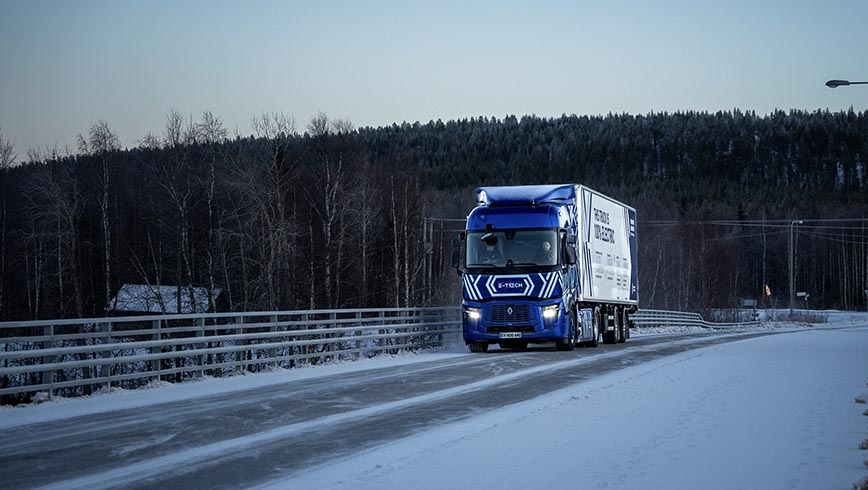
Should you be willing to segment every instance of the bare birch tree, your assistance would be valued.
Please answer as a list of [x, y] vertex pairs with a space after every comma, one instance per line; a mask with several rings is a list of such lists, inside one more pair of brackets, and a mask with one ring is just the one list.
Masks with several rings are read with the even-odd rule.
[[5, 310], [5, 290], [7, 243], [7, 207], [6, 198], [7, 194], [6, 187], [6, 176], [8, 169], [14, 165], [17, 155], [14, 151], [14, 142], [3, 137], [2, 128], [0, 128], [0, 197], [2, 197], [2, 202], [0, 202], [0, 320], [4, 316]]
[[78, 134], [79, 149], [81, 153], [95, 156], [99, 158], [102, 169], [100, 184], [101, 190], [99, 201], [102, 221], [105, 289], [104, 294], [106, 309], [110, 303], [112, 287], [111, 286], [111, 259], [112, 242], [111, 229], [109, 219], [109, 200], [110, 184], [109, 161], [110, 153], [120, 150], [120, 140], [105, 121], [101, 120], [91, 126], [87, 138]]
[[[247, 268], [249, 263], [256, 266], [257, 272], [250, 272], [256, 280], [253, 284], [261, 292], [251, 296], [259, 298], [262, 307], [269, 309], [294, 307], [297, 300], [295, 284], [292, 277], [297, 257], [297, 237], [301, 235], [295, 209], [292, 205], [296, 186], [294, 185], [298, 173], [296, 159], [290, 148], [290, 140], [297, 136], [293, 119], [281, 113], [264, 114], [253, 117], [251, 122], [257, 137], [268, 140], [255, 155], [239, 156], [227, 170], [228, 176], [225, 183], [232, 198], [236, 227], [236, 241], [241, 249], [242, 267]], [[252, 259], [248, 244], [252, 244], [256, 251]]]
[[14, 150], [14, 141], [4, 138], [2, 131], [2, 127], [0, 127], [0, 170], [6, 170], [14, 164], [17, 158], [17, 155]]
[[216, 244], [217, 240], [215, 226], [215, 201], [217, 182], [217, 162], [219, 149], [215, 146], [225, 140], [229, 132], [224, 128], [222, 119], [209, 111], [205, 111], [202, 116], [202, 120], [197, 126], [197, 131], [204, 143], [208, 144], [208, 174], [204, 181], [206, 187], [207, 211], [208, 224], [207, 237], [208, 242], [205, 248], [205, 260], [208, 278], [208, 286], [207, 297], [210, 309], [216, 311], [216, 305], [214, 294], [216, 287], [215, 266]]
[[74, 169], [60, 164], [51, 166], [43, 165], [28, 184], [26, 210], [33, 226], [32, 238], [37, 239], [40, 244], [37, 249], [43, 250], [47, 247], [54, 247], [49, 251], [54, 257], [60, 314], [65, 318], [66, 288], [67, 279], [71, 283], [74, 314], [78, 317], [83, 317], [82, 280], [79, 265], [80, 241], [78, 224], [84, 210], [83, 202]]
[[356, 229], [359, 251], [358, 256], [360, 265], [359, 278], [359, 307], [369, 307], [369, 276], [371, 268], [372, 244], [377, 221], [380, 217], [378, 199], [376, 195], [376, 177], [369, 160], [365, 158], [355, 180], [356, 185], [352, 200], [358, 204], [351, 207], [351, 218]]
[[[306, 162], [310, 185], [305, 187], [305, 196], [318, 220], [322, 238], [323, 276], [324, 289], [327, 307], [337, 307], [336, 301], [340, 299], [340, 284], [337, 280], [337, 265], [340, 261], [339, 256], [343, 249], [342, 225], [350, 209], [349, 174], [347, 167], [347, 159], [349, 155], [336, 139], [335, 128], [324, 113], [320, 113], [313, 117], [307, 127], [308, 133], [313, 140], [313, 157]], [[352, 126], [343, 120], [338, 126], [345, 131]]]

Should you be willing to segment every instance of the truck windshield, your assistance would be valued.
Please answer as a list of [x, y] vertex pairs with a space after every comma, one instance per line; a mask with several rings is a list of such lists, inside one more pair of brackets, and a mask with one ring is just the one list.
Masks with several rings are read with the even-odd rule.
[[466, 267], [494, 267], [533, 266], [550, 267], [558, 264], [559, 250], [558, 230], [554, 229], [534, 230], [503, 230], [490, 232], [480, 231], [472, 231], [467, 233], [467, 246]]

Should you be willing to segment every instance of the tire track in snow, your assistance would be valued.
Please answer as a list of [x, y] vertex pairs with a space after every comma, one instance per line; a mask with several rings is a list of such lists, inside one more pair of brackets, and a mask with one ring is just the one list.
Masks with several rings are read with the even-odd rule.
[[[148, 482], [149, 485], [177, 474], [189, 474], [191, 467], [197, 472], [208, 472], [210, 467], [218, 470], [234, 459], [255, 457], [261, 454], [263, 448], [318, 432], [415, 408], [431, 405], [465, 395], [501, 386], [507, 386], [533, 377], [546, 376], [578, 367], [620, 358], [634, 356], [653, 358], [663, 357], [673, 353], [768, 333], [738, 333], [674, 340], [668, 339], [648, 344], [630, 345], [588, 356], [578, 357], [517, 370], [485, 379], [402, 399], [321, 417], [179, 451], [135, 462], [119, 468], [79, 477], [48, 485], [43, 488], [111, 488]], [[479, 356], [486, 361], [492, 361], [492, 356]], [[283, 472], [289, 468], [279, 468]]]

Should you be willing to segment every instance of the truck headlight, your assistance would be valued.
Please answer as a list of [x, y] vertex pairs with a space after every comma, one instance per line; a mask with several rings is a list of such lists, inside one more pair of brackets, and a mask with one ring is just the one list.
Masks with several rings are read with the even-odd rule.
[[479, 320], [481, 316], [480, 310], [479, 308], [469, 307], [465, 307], [464, 310], [465, 315], [471, 320]]
[[556, 305], [552, 305], [546, 306], [542, 308], [542, 314], [544, 319], [549, 320], [556, 320], [558, 316], [559, 309], [559, 305], [555, 304]]

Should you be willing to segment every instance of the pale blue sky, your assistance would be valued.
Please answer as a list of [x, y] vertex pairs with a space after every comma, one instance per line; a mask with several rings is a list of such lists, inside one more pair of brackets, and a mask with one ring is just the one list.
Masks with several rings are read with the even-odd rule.
[[743, 109], [765, 114], [775, 109], [868, 109], [868, 85], [828, 89], [822, 84], [831, 77], [868, 81], [868, 0], [789, 1], [735, 0], [713, 2], [672, 0], [624, 1], [298, 1], [0, 0], [0, 127], [22, 158], [29, 147], [74, 145], [76, 135], [104, 119], [128, 147], [150, 132], [162, 134], [167, 114], [174, 109], [198, 119], [206, 109], [222, 117], [230, 133], [251, 134], [250, 118], [264, 111], [280, 111], [294, 116], [301, 131], [316, 112], [351, 120], [357, 127], [478, 116], [591, 114]]

